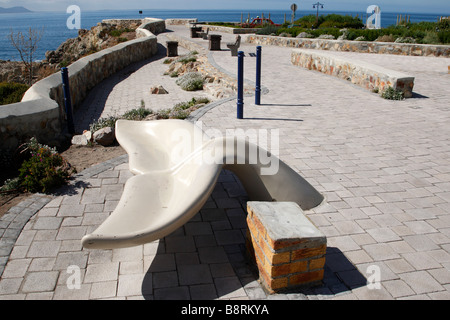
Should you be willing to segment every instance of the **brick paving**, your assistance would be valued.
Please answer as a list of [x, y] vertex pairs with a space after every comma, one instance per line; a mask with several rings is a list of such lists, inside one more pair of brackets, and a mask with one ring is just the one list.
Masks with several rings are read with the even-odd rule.
[[[95, 229], [114, 209], [121, 195], [124, 184], [131, 174], [128, 170], [128, 158], [124, 156], [86, 170], [69, 186], [53, 197], [38, 195], [14, 208], [0, 220], [0, 299], [282, 299], [286, 300], [327, 299], [450, 299], [450, 125], [448, 60], [443, 58], [412, 57], [342, 53], [412, 74], [416, 77], [414, 98], [403, 101], [387, 101], [372, 93], [339, 79], [293, 66], [290, 62], [290, 49], [263, 46], [263, 84], [267, 91], [260, 106], [254, 106], [252, 96], [244, 99], [244, 120], [236, 120], [236, 100], [222, 100], [192, 120], [201, 121], [204, 129], [219, 129], [224, 135], [227, 129], [256, 129], [279, 130], [279, 156], [326, 196], [322, 205], [305, 213], [327, 237], [328, 243], [323, 287], [286, 294], [267, 296], [244, 256], [245, 216], [246, 194], [234, 175], [224, 170], [210, 199], [192, 220], [173, 234], [159, 241], [127, 249], [103, 250], [86, 250], [81, 247], [80, 238]], [[210, 62], [226, 74], [235, 74], [236, 60], [228, 50], [209, 53]], [[253, 82], [255, 46], [243, 44], [241, 48], [245, 53], [246, 78]], [[124, 91], [133, 92], [136, 80], [131, 76], [107, 87], [106, 92], [118, 90], [119, 85], [130, 88]], [[367, 284], [374, 272], [380, 270], [380, 288], [371, 289]], [[187, 28], [173, 27], [176, 35], [188, 38]], [[146, 68], [150, 74], [158, 60], [143, 65], [135, 74]], [[231, 41], [235, 36], [223, 34], [223, 42]], [[191, 39], [201, 46], [207, 46], [207, 41]], [[78, 271], [81, 281], [79, 287], [74, 279]], [[105, 115], [111, 109], [103, 102]], [[96, 89], [101, 97], [102, 85]]]

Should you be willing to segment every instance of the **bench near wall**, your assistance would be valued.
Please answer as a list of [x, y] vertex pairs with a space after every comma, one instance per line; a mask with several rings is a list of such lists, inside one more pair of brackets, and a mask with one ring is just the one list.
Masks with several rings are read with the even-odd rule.
[[[65, 126], [65, 110], [61, 74], [57, 72], [33, 85], [25, 94], [21, 102], [0, 107], [0, 152], [11, 151], [18, 147], [20, 143], [29, 138], [35, 136], [39, 142], [53, 146], [57, 145], [63, 140], [62, 133]], [[101, 51], [78, 60], [68, 67], [73, 109], [77, 109], [93, 87], [105, 79], [132, 63], [144, 60], [157, 53], [157, 37], [153, 34], [165, 31], [165, 23], [163, 19], [143, 19], [143, 23], [136, 31], [138, 38]]]

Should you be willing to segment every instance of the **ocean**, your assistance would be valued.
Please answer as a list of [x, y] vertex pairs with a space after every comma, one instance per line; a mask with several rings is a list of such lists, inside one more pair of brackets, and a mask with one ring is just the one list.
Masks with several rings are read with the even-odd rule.
[[[36, 54], [36, 60], [41, 60], [45, 58], [45, 52], [48, 50], [53, 50], [57, 49], [59, 45], [67, 39], [77, 37], [79, 31], [67, 29], [66, 23], [70, 15], [65, 12], [31, 12], [33, 13], [10, 14], [0, 14], [0, 60], [20, 60], [18, 53], [12, 46], [7, 36], [12, 32], [27, 32], [30, 27], [39, 30], [43, 29], [43, 36], [39, 44]], [[270, 15], [272, 20], [276, 23], [283, 23], [285, 13], [287, 19], [290, 20], [291, 14], [291, 10], [279, 11], [265, 11], [215, 10], [185, 10], [181, 11], [173, 10], [143, 10], [142, 16], [138, 10], [119, 10], [117, 11], [82, 11], [81, 16], [81, 28], [88, 29], [105, 19], [137, 19], [145, 17], [160, 18], [164, 19], [173, 18], [198, 18], [199, 21], [236, 22], [241, 21], [241, 13], [246, 20], [249, 13], [251, 17], [261, 16], [262, 12], [266, 16]], [[401, 13], [410, 15], [410, 21], [415, 22], [426, 21], [435, 22], [439, 16], [446, 15], [450, 13], [423, 14], [411, 13]], [[381, 12], [381, 27], [386, 27], [390, 25], [395, 25], [398, 13]], [[332, 13], [345, 14], [356, 16], [357, 14], [365, 20], [367, 15], [364, 11], [358, 12], [333, 12], [324, 10], [320, 10], [319, 14], [324, 15]], [[316, 14], [316, 11], [297, 11], [296, 18], [306, 15], [312, 14]]]

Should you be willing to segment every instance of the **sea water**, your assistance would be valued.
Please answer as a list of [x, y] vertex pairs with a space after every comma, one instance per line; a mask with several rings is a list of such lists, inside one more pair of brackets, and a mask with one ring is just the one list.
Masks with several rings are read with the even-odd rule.
[[[72, 15], [65, 12], [37, 12], [14, 14], [0, 14], [0, 60], [20, 60], [17, 50], [12, 46], [8, 37], [11, 32], [17, 33], [19, 31], [25, 33], [31, 28], [39, 31], [43, 29], [43, 34], [35, 55], [36, 60], [41, 60], [45, 58], [45, 51], [57, 49], [60, 44], [69, 38], [73, 38], [78, 36], [78, 30], [70, 30], [67, 26], [67, 19]], [[285, 15], [288, 22], [291, 18], [291, 11], [287, 10], [283, 11], [279, 10], [264, 11], [218, 10], [145, 10], [140, 15], [139, 10], [119, 10], [109, 11], [81, 11], [81, 28], [88, 29], [105, 19], [137, 19], [148, 17], [165, 19], [174, 18], [196, 18], [200, 21], [210, 22], [214, 21], [219, 22], [240, 22], [242, 16], [245, 21], [248, 17], [254, 18], [263, 14], [267, 18], [270, 12], [271, 19], [276, 23], [283, 23]], [[402, 13], [402, 15], [410, 15], [410, 21], [415, 22], [426, 21], [435, 22], [441, 14], [432, 14]], [[382, 12], [381, 21], [381, 26], [386, 27], [390, 25], [395, 25], [398, 13], [388, 13]], [[324, 15], [333, 13], [363, 17], [365, 22], [367, 15], [365, 12], [332, 12], [321, 9], [319, 13]], [[296, 18], [297, 19], [305, 15], [316, 14], [316, 11], [297, 11]]]

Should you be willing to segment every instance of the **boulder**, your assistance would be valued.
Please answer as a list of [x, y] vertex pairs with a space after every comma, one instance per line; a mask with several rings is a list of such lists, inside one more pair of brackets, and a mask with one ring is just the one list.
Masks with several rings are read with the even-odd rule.
[[97, 143], [103, 146], [107, 146], [112, 145], [115, 139], [115, 129], [111, 127], [106, 127], [96, 131], [93, 135], [93, 140]]
[[150, 89], [152, 95], [153, 94], [168, 94], [169, 92], [164, 88], [160, 85], [161, 86], [157, 86], [153, 87]]
[[82, 135], [77, 135], [73, 136], [71, 141], [72, 145], [77, 145], [84, 146], [88, 145], [88, 141], [89, 142], [86, 136], [84, 134]]

